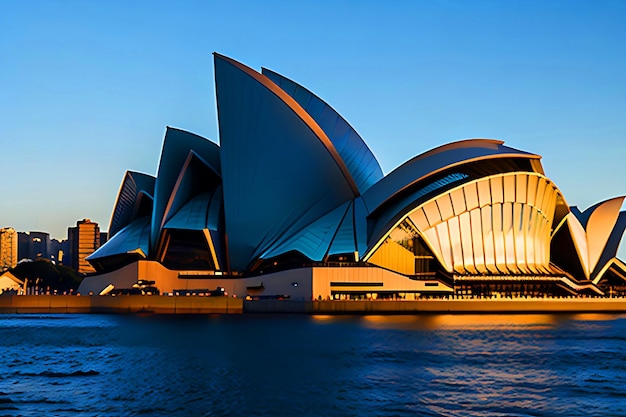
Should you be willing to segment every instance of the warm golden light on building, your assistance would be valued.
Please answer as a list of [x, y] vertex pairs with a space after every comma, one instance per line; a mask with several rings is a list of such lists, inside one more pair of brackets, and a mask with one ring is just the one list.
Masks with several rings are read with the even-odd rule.
[[0, 272], [4, 270], [14, 268], [18, 262], [18, 236], [16, 230], [9, 227], [0, 229]]
[[[467, 275], [488, 274], [492, 275], [507, 274], [551, 274], [549, 250], [552, 226], [559, 193], [549, 180], [539, 173], [511, 173], [483, 178], [463, 185], [437, 196], [414, 209], [399, 221], [397, 226], [384, 237], [386, 243], [365, 260], [375, 264], [412, 275], [418, 272], [412, 269], [414, 259], [405, 242], [421, 238], [448, 273]], [[377, 253], [381, 251], [390, 252], [389, 245], [397, 249], [383, 260]]]
[[626, 296], [626, 265], [616, 257], [619, 242], [626, 227], [626, 213], [620, 213], [623, 197], [610, 199], [582, 212], [568, 205], [560, 190], [546, 175], [539, 155], [507, 146], [502, 140], [479, 138], [448, 143], [414, 156], [385, 176], [374, 155], [354, 128], [332, 107], [303, 86], [269, 69], [254, 70], [226, 56], [214, 54], [219, 141], [213, 142], [192, 133], [167, 127], [156, 176], [129, 171], [124, 177], [111, 217], [110, 241], [87, 258], [101, 276], [85, 279], [80, 290], [98, 292], [108, 285], [129, 285], [145, 273], [166, 291], [196, 285], [220, 285], [239, 297], [318, 300], [413, 300], [426, 298], [503, 299], [584, 296], [603, 297]]
[[77, 222], [76, 227], [68, 228], [68, 238], [70, 242], [72, 257], [72, 266], [78, 273], [83, 274], [92, 273], [96, 271], [94, 267], [87, 261], [87, 257], [96, 251], [100, 246], [100, 231], [98, 223], [93, 222], [89, 219], [84, 219]]

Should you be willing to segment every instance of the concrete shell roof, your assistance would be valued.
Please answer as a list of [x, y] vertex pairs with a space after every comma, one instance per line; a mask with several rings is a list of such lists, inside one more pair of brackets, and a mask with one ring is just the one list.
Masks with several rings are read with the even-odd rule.
[[619, 242], [626, 226], [624, 216], [620, 211], [625, 198], [621, 196], [600, 202], [581, 213], [577, 207], [572, 207], [571, 212], [567, 219], [568, 226], [572, 232], [571, 234], [581, 262], [582, 267], [587, 277], [593, 279], [609, 260], [615, 256], [618, 248]]
[[262, 68], [262, 74], [266, 76], [299, 103], [305, 111], [314, 119], [330, 139], [348, 168], [358, 187], [361, 194], [383, 177], [382, 170], [374, 155], [360, 136], [349, 123], [328, 104], [304, 87], [281, 75], [266, 68]]
[[[129, 253], [155, 258], [164, 229], [204, 230], [209, 239], [218, 243], [219, 257], [229, 260], [232, 271], [251, 271], [259, 261], [297, 250], [313, 261], [321, 261], [328, 255], [357, 251], [363, 258], [398, 219], [422, 201], [464, 183], [496, 173], [527, 171], [544, 175], [539, 156], [506, 146], [500, 140], [472, 139], [449, 143], [412, 158], [384, 177], [374, 155], [356, 131], [329, 105], [306, 88], [264, 67], [261, 73], [222, 55], [214, 54], [216, 94], [220, 145], [183, 130], [167, 127], [157, 177], [135, 172], [126, 172], [113, 212], [109, 230], [111, 239], [89, 258], [94, 259]], [[620, 238], [626, 228], [626, 217], [620, 212], [621, 200], [601, 203], [583, 213], [572, 207], [571, 216], [584, 232], [578, 240], [590, 246], [584, 256], [588, 263], [587, 273], [594, 276], [615, 257]], [[554, 222], [559, 223], [571, 212], [559, 191]]]
[[[403, 216], [404, 211], [414, 206], [419, 200], [438, 189], [443, 189], [452, 185], [457, 185], [470, 179], [463, 171], [462, 166], [471, 163], [483, 161], [495, 161], [513, 158], [525, 159], [535, 161], [532, 166], [537, 173], [544, 173], [539, 161], [540, 156], [504, 146], [502, 141], [485, 139], [472, 139], [447, 144], [424, 153], [408, 161], [390, 173], [366, 192], [363, 197], [366, 206], [369, 211], [368, 251], [397, 219]], [[456, 167], [460, 168], [458, 172], [447, 171], [449, 174], [439, 179], [437, 175]]]
[[89, 261], [100, 259], [112, 256], [121, 255], [131, 253], [138, 253], [145, 258], [148, 253], [149, 238], [150, 230], [150, 216], [136, 219], [114, 235], [102, 246], [90, 255], [87, 259]]
[[203, 230], [206, 229], [217, 231], [219, 223], [219, 216], [221, 205], [221, 187], [212, 192], [208, 191], [200, 193], [192, 198], [173, 214], [165, 224], [163, 229]]
[[[283, 240], [280, 244], [274, 246], [261, 256], [263, 258], [268, 259], [290, 251], [295, 250], [301, 253], [310, 259], [316, 261], [322, 261], [329, 251], [337, 232], [349, 212], [350, 214], [349, 219], [352, 223], [352, 216], [351, 212], [352, 202], [347, 202], [323, 216], [317, 219], [311, 224], [288, 238]], [[351, 249], [346, 252], [355, 251], [353, 234], [351, 238], [352, 242]]]
[[176, 192], [175, 188], [180, 174], [183, 169], [191, 151], [202, 157], [206, 164], [210, 166], [216, 175], [220, 174], [221, 166], [219, 146], [202, 137], [186, 131], [168, 127], [166, 131], [155, 187], [154, 200], [154, 206], [151, 225], [150, 250], [154, 250], [157, 246], [159, 237], [165, 220], [166, 212], [172, 196]]
[[[201, 230], [207, 228], [217, 229], [217, 223], [215, 219], [209, 222], [208, 213], [212, 212], [211, 205], [217, 205], [215, 211], [219, 212], [222, 204], [221, 178], [193, 149], [189, 154], [179, 174], [166, 207], [161, 227], [179, 228], [193, 230]], [[173, 226], [180, 223], [181, 227]], [[189, 227], [181, 226], [186, 223]], [[215, 194], [219, 194], [218, 198], [215, 198]], [[214, 225], [209, 228], [209, 224]]]
[[540, 156], [505, 146], [503, 141], [487, 139], [471, 139], [451, 143], [433, 149], [417, 156], [395, 169], [374, 185], [363, 195], [367, 207], [370, 212], [375, 211], [378, 207], [402, 191], [418, 182], [450, 168], [471, 162], [488, 159], [507, 158], [523, 158], [537, 161], [537, 172], [544, 173], [539, 162]]
[[215, 54], [215, 70], [224, 199], [225, 221], [230, 263], [233, 270], [246, 270], [265, 253], [316, 220], [359, 195], [358, 188], [345, 164], [329, 138], [310, 115], [291, 97], [265, 76], [231, 59]]
[[[129, 224], [140, 214], [139, 210], [142, 204], [152, 204], [156, 178], [146, 174], [131, 171], [127, 171], [122, 182], [111, 218], [109, 229], [110, 236], [112, 236]], [[144, 198], [150, 201], [143, 202]]]

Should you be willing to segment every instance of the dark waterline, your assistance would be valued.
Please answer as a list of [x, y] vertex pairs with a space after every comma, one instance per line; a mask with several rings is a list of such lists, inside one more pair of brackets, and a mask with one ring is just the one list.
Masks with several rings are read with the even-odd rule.
[[195, 316], [189, 317], [90, 315], [0, 315], [0, 416], [319, 416], [527, 416], [626, 415], [626, 315], [448, 315], [343, 317], [315, 316]]

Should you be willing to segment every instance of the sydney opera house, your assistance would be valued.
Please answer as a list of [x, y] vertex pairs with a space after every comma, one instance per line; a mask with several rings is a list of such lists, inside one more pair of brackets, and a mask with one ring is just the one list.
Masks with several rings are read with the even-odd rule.
[[626, 213], [620, 212], [624, 197], [609, 199], [583, 211], [570, 207], [556, 185], [545, 176], [539, 155], [512, 148], [497, 140], [473, 139], [446, 144], [416, 156], [384, 176], [375, 156], [352, 126], [324, 101], [299, 84], [267, 68], [259, 72], [222, 55], [214, 54], [216, 95], [219, 130], [219, 144], [188, 132], [168, 127], [156, 176], [129, 171], [125, 174], [110, 220], [109, 241], [87, 259], [98, 272], [85, 278], [78, 291], [97, 294], [106, 288], [128, 288], [140, 280], [151, 280], [164, 293], [211, 290], [220, 287], [239, 297], [289, 297], [293, 299], [415, 299], [421, 297], [463, 296], [480, 297], [609, 296], [626, 294], [626, 265], [615, 256], [626, 225]]

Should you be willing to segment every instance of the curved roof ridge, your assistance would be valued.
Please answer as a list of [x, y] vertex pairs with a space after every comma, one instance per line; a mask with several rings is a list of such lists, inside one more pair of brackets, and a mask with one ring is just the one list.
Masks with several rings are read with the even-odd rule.
[[587, 224], [592, 214], [601, 206], [610, 201], [621, 199], [623, 200], [626, 199], [626, 196], [618, 196], [605, 199], [581, 211], [578, 206], [574, 206], [570, 207], [571, 210], [586, 229]]
[[135, 251], [140, 250], [143, 258], [147, 255], [149, 240], [150, 216], [144, 216], [134, 220], [125, 226], [117, 233], [95, 251], [86, 258], [89, 261], [110, 256], [126, 254]]
[[605, 269], [612, 259], [617, 257], [617, 252], [623, 237], [624, 233], [626, 230], [626, 211], [621, 211], [616, 222], [615, 226], [608, 239], [604, 250], [591, 276], [594, 281], [601, 279], [601, 272]]
[[[153, 200], [154, 198], [154, 189], [156, 178], [149, 174], [129, 170], [125, 172], [120, 188], [119, 188], [109, 224], [109, 231], [112, 236], [133, 221], [137, 208], [137, 204], [143, 194]], [[133, 202], [124, 201], [132, 197]]]
[[592, 273], [605, 250], [611, 234], [615, 227], [618, 221], [621, 207], [626, 197], [622, 196], [611, 198], [597, 204], [589, 209], [591, 212], [584, 226], [588, 244], [589, 252], [589, 272]]
[[155, 178], [154, 175], [138, 171], [131, 170], [127, 170], [126, 173], [129, 174], [136, 176], [138, 175], [139, 176], [144, 177]]
[[[166, 132], [164, 138], [161, 155], [160, 154], [159, 167], [160, 167], [163, 156], [163, 150], [165, 147], [165, 140], [167, 137], [168, 132], [176, 133], [180, 133], [188, 137], [187, 140], [192, 140], [196, 139], [207, 143], [215, 147], [219, 152], [219, 144], [205, 137], [190, 131], [184, 129], [173, 127], [168, 125], [166, 128]], [[196, 151], [199, 157], [202, 157], [213, 170], [217, 172], [218, 175], [221, 175], [221, 169], [219, 157], [213, 161], [209, 161], [202, 155], [200, 155], [199, 151]], [[158, 175], [158, 167], [157, 169], [157, 177]]]
[[[383, 172], [378, 161], [372, 151], [367, 145], [361, 136], [351, 124], [331, 105], [307, 88], [287, 77], [262, 66], [261, 73], [266, 76], [301, 105], [324, 131], [336, 147], [340, 155], [350, 171], [361, 193], [383, 177]], [[324, 125], [323, 115], [327, 108], [335, 118], [332, 122], [332, 129]], [[346, 131], [343, 136], [336, 134], [338, 121], [342, 124]], [[356, 159], [355, 155], [363, 153], [367, 156]], [[297, 97], [302, 95], [298, 90], [305, 92], [307, 97]], [[289, 91], [285, 88], [284, 83], [293, 91]], [[343, 138], [344, 142], [342, 147], [340, 142]], [[308, 105], [302, 102], [309, 100]], [[309, 110], [317, 111], [317, 115]]]
[[184, 165], [191, 150], [201, 155], [206, 155], [216, 171], [219, 167], [221, 173], [220, 150], [219, 145], [199, 135], [180, 129], [167, 126], [160, 157], [154, 194], [153, 216], [151, 225], [150, 252], [157, 248], [160, 229], [170, 196], [175, 186], [181, 169]]
[[519, 153], [523, 154], [532, 159], [541, 159], [540, 155], [535, 154], [513, 148], [505, 145], [504, 141], [497, 139], [471, 138], [469, 139], [464, 139], [444, 144], [426, 151], [408, 160], [394, 169], [394, 171], [407, 164], [439, 154], [447, 151], [468, 148], [477, 148], [496, 149], [499, 147], [513, 149]]
[[170, 217], [174, 216], [179, 209], [187, 203], [181, 203], [181, 206], [174, 209], [174, 214], [171, 210], [175, 207], [175, 203], [178, 198], [180, 198], [179, 194], [181, 186], [189, 174], [190, 176], [190, 166], [196, 161], [204, 166], [219, 178], [220, 176], [211, 165], [194, 150], [190, 149], [186, 159], [181, 168], [177, 176], [176, 181], [171, 191], [165, 207], [162, 220], [159, 227], [164, 228], [165, 224], [170, 220]]
[[177, 131], [185, 134], [194, 136], [200, 139], [202, 139], [213, 143], [218, 146], [220, 146], [218, 144], [203, 136], [185, 129], [175, 127], [167, 125], [165, 130], [168, 130]]
[[[366, 253], [362, 258], [367, 261], [395, 228], [399, 226], [404, 220], [420, 210], [424, 210], [425, 206], [437, 207], [437, 201], [452, 195], [459, 190], [463, 191], [463, 195], [467, 195], [467, 190], [479, 191], [476, 184], [482, 183], [493, 184], [493, 179], [498, 178], [535, 177], [543, 182], [542, 188], [538, 186], [539, 182], [535, 181], [535, 190], [540, 189], [548, 190], [551, 186], [550, 198], [547, 193], [542, 192], [537, 200], [527, 203], [526, 185], [530, 183], [525, 182], [520, 195], [515, 188], [511, 194], [512, 199], [502, 198], [503, 192], [499, 193], [500, 197], [494, 197], [498, 194], [490, 192], [488, 200], [479, 199], [477, 193], [473, 204], [465, 203], [459, 209], [449, 206], [449, 210], [441, 211], [436, 208], [432, 219], [426, 217], [426, 211], [422, 216], [428, 228], [435, 230], [438, 223], [445, 223], [449, 218], [456, 217], [477, 209], [481, 210], [485, 207], [491, 207], [504, 202], [508, 204], [519, 203], [532, 205], [536, 207], [537, 212], [542, 212], [548, 226], [544, 231], [547, 237], [553, 221], [559, 196], [561, 192], [554, 182], [541, 173], [531, 172], [521, 172], [517, 171], [484, 176], [467, 181], [455, 186], [424, 200], [420, 201], [421, 197], [408, 199], [406, 203], [387, 212], [391, 214], [381, 218], [374, 224]], [[442, 257], [435, 253], [442, 265], [452, 267], [454, 261], [444, 262]], [[502, 192], [507, 184], [499, 182]], [[513, 187], [518, 187], [517, 181], [513, 180]], [[452, 204], [452, 199], [448, 199], [449, 204]], [[522, 218], [520, 213], [519, 222]]]
[[393, 170], [368, 190], [364, 195], [365, 202], [370, 212], [374, 212], [381, 205], [414, 184], [446, 170], [474, 162], [483, 160], [513, 158], [521, 158], [539, 161], [541, 156], [533, 154], [503, 145], [502, 141], [490, 139], [470, 139], [443, 145], [416, 156]]
[[274, 94], [288, 106], [310, 129], [325, 147], [339, 168], [355, 196], [360, 195], [358, 188], [349, 170], [330, 139], [316, 121], [304, 110], [300, 104], [266, 76], [235, 60], [215, 52], [214, 56], [234, 66], [252, 78]]
[[[264, 259], [269, 259], [292, 250], [296, 250], [313, 261], [321, 261], [331, 248], [334, 239], [348, 211], [353, 203], [353, 201], [347, 201], [341, 205], [336, 207], [307, 224], [292, 232], [287, 234], [285, 238], [275, 242], [257, 257]], [[303, 248], [306, 244], [311, 245], [311, 247]], [[307, 239], [302, 239], [304, 235]]]
[[493, 147], [491, 145], [495, 145], [497, 146], [502, 145], [505, 143], [503, 140], [486, 138], [467, 138], [443, 144], [422, 153], [416, 156], [416, 158], [424, 157], [441, 152], [452, 149], [464, 148], [469, 147], [478, 147], [474, 145], [482, 144], [486, 146], [482, 147]]
[[[167, 219], [162, 226], [162, 230], [176, 228], [183, 228], [177, 225], [185, 223], [186, 225], [183, 229], [190, 230], [199, 230], [208, 229], [206, 212], [208, 212], [210, 203], [215, 193], [213, 190], [206, 190], [195, 195], [183, 203], [174, 211], [170, 213]], [[190, 214], [193, 214], [194, 209], [198, 210], [203, 215], [191, 218]], [[202, 206], [202, 211], [197, 207]]]

